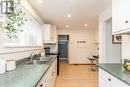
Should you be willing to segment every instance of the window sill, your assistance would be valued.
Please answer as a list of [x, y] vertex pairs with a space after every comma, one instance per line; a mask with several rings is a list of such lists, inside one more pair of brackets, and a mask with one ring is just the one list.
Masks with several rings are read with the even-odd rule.
[[22, 45], [16, 44], [18, 45], [14, 44], [3, 44], [3, 47], [8, 48], [31, 48], [42, 47], [42, 45]]

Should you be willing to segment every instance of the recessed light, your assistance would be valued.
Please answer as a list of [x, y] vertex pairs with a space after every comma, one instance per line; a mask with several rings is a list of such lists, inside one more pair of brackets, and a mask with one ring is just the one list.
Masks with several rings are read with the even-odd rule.
[[64, 26], [67, 28], [69, 28], [69, 25]]
[[89, 26], [87, 25], [89, 24], [84, 24], [85, 27]]
[[38, 0], [39, 4], [40, 3], [44, 2], [42, 0]]
[[67, 17], [70, 18], [73, 16], [71, 14], [67, 14]]

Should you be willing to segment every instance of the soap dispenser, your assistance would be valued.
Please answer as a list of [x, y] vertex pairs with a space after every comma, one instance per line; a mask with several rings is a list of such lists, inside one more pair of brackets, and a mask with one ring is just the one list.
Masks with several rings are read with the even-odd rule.
[[0, 61], [0, 74], [2, 74], [6, 72], [6, 62], [1, 56]]

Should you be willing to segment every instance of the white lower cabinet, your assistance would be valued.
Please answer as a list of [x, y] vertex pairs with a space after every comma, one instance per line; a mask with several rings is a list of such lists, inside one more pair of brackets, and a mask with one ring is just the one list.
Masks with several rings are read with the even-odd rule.
[[57, 59], [55, 59], [55, 60], [48, 70], [47, 71], [40, 81], [36, 87], [54, 87], [55, 85], [55, 83], [57, 75]]
[[99, 69], [99, 87], [130, 87], [130, 86], [126, 84], [120, 80], [110, 74], [105, 71], [101, 69]]
[[100, 77], [99, 87], [111, 87], [109, 83], [102, 78]]

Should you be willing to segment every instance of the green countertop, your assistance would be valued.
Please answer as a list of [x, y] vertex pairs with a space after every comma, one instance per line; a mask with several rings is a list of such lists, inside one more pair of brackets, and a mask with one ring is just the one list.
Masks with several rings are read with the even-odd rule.
[[98, 64], [98, 67], [109, 73], [123, 82], [129, 85], [130, 87], [130, 71], [125, 70], [122, 66], [122, 64]]
[[54, 61], [56, 58], [56, 56], [55, 55], [51, 55], [46, 57], [50, 57], [52, 58], [49, 63], [41, 65], [25, 65], [25, 63], [22, 63], [18, 65], [17, 66], [16, 70], [15, 70], [8, 72], [5, 73], [0, 75], [0, 87], [35, 87], [42, 77], [46, 72], [51, 65]]

